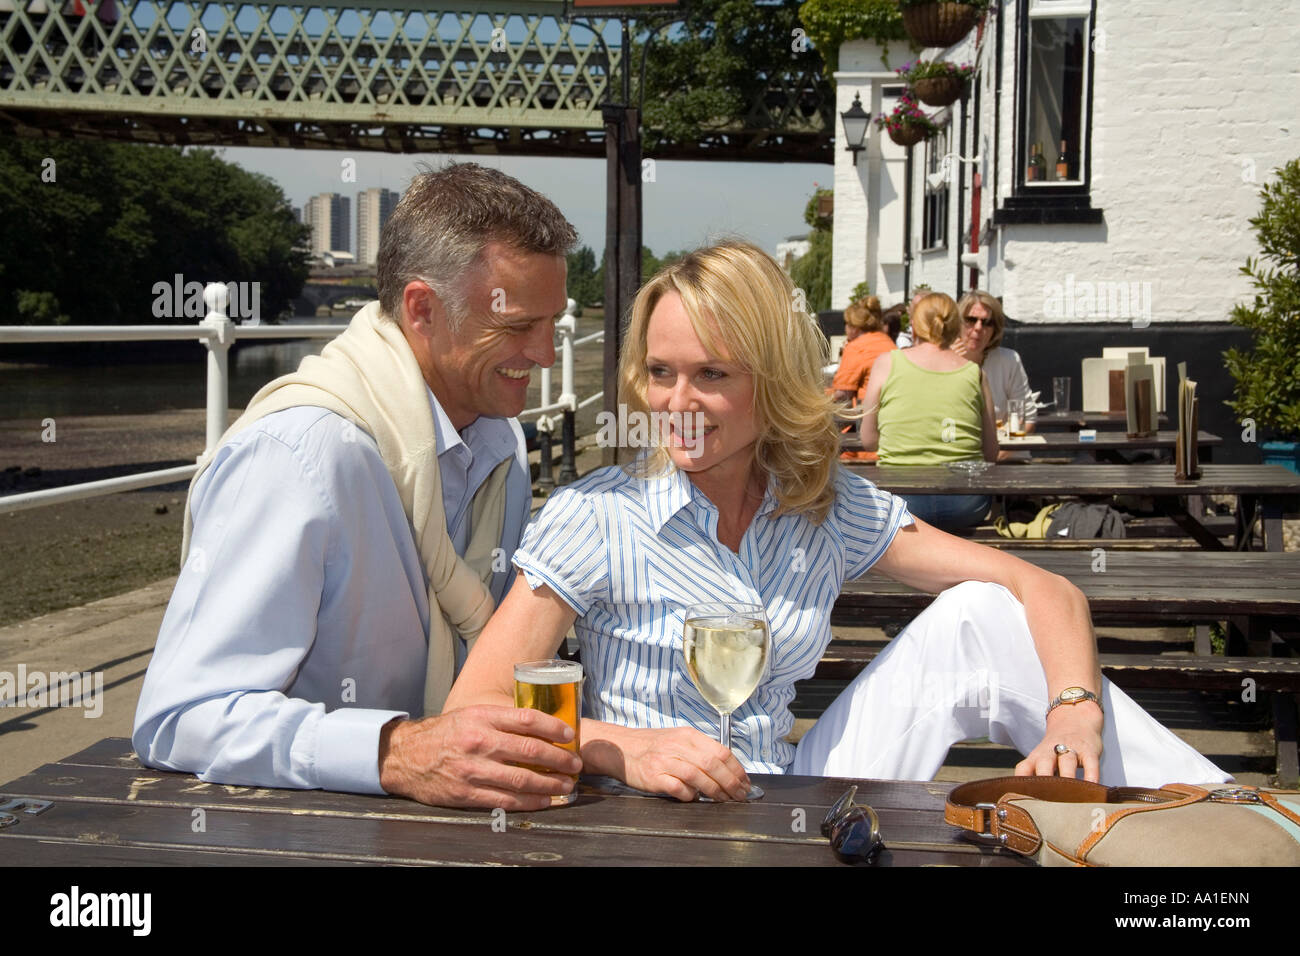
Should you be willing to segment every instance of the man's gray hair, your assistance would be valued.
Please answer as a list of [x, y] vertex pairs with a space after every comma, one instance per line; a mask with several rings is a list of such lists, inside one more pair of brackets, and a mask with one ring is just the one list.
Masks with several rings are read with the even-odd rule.
[[377, 265], [378, 293], [383, 314], [400, 323], [403, 305], [403, 290], [410, 281], [426, 281], [440, 298], [454, 332], [469, 313], [467, 281], [478, 266], [483, 248], [490, 242], [501, 242], [526, 252], [565, 255], [577, 244], [577, 233], [552, 201], [499, 170], [462, 162], [434, 170], [423, 164], [382, 229]]

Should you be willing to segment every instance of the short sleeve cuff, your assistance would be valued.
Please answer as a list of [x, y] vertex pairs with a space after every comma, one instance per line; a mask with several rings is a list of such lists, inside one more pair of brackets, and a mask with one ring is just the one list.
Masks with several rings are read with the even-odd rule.
[[578, 592], [560, 576], [542, 564], [523, 547], [515, 552], [512, 561], [522, 574], [532, 590], [544, 584], [553, 591], [581, 617], [589, 611], [589, 604], [580, 597]]
[[391, 720], [410, 716], [405, 712], [368, 709], [340, 708], [324, 715], [317, 728], [316, 785], [324, 790], [382, 795], [387, 792], [380, 786], [378, 762], [380, 730]]

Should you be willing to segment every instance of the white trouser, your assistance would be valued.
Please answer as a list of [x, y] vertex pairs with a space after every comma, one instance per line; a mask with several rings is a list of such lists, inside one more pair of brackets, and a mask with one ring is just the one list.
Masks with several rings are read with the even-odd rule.
[[[796, 774], [929, 781], [940, 768], [952, 743], [982, 737], [1015, 747], [1023, 756], [1038, 745], [1046, 732], [1045, 713], [1049, 700], [1046, 680], [1028, 628], [1023, 605], [1001, 585], [967, 582], [945, 591], [898, 635], [846, 689], [800, 741], [791, 772]], [[1230, 782], [1231, 778], [1156, 721], [1106, 678], [1100, 693], [1105, 719], [1099, 781], [1104, 785], [1157, 786], [1172, 783]]]

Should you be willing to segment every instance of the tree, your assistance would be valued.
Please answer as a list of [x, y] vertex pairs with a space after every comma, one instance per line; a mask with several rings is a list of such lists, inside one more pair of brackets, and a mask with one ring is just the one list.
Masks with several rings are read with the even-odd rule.
[[175, 323], [193, 318], [154, 314], [155, 285], [181, 275], [184, 282], [258, 282], [260, 315], [271, 319], [287, 308], [307, 278], [306, 227], [298, 223], [281, 189], [270, 179], [221, 160], [212, 150], [61, 140], [27, 140], [3, 136], [0, 145], [0, 324], [34, 323], [119, 324]]
[[1258, 259], [1250, 257], [1240, 271], [1251, 278], [1256, 291], [1252, 304], [1239, 304], [1232, 310], [1231, 321], [1254, 332], [1254, 348], [1247, 353], [1233, 348], [1224, 353], [1225, 364], [1236, 381], [1236, 398], [1227, 403], [1241, 419], [1252, 418], [1261, 429], [1268, 429], [1288, 441], [1300, 440], [1300, 234], [1300, 158], [1277, 170], [1277, 180], [1261, 189], [1262, 206], [1260, 213], [1249, 221], [1257, 236], [1262, 253]]
[[[647, 152], [652, 152], [660, 140], [691, 141], [712, 130], [729, 128], [743, 121], [752, 104], [767, 90], [772, 74], [803, 69], [802, 57], [818, 71], [822, 65], [818, 52], [810, 46], [800, 48], [795, 45], [804, 32], [798, 18], [799, 0], [778, 0], [760, 3], [749, 0], [691, 0], [684, 24], [673, 27], [655, 42], [646, 66], [643, 122]], [[642, 43], [634, 46], [632, 61], [639, 70]]]
[[804, 220], [813, 228], [808, 237], [810, 249], [790, 266], [791, 277], [795, 284], [804, 291], [809, 312], [815, 313], [827, 310], [831, 307], [833, 244], [833, 217], [819, 215], [819, 200], [834, 193], [831, 189], [815, 188], [812, 196], [805, 207]]
[[589, 247], [583, 246], [567, 256], [567, 283], [568, 295], [575, 300], [580, 308], [586, 308], [602, 301], [604, 296], [603, 281], [603, 268], [598, 271], [594, 253]]

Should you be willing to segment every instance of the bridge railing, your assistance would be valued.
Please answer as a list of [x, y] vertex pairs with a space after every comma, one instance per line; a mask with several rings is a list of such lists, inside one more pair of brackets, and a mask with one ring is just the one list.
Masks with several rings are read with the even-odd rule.
[[[346, 324], [292, 325], [237, 324], [226, 315], [227, 288], [214, 282], [203, 290], [208, 312], [196, 326], [0, 326], [0, 345], [43, 342], [161, 341], [196, 340], [207, 347], [206, 437], [204, 455], [214, 450], [226, 430], [229, 402], [228, 351], [237, 339], [283, 339], [334, 338], [346, 328]], [[576, 339], [575, 300], [568, 299], [565, 314], [556, 323], [561, 369], [561, 392], [552, 402], [551, 368], [541, 370], [541, 405], [521, 412], [519, 418], [536, 418], [541, 456], [539, 488], [553, 488], [551, 443], [558, 413], [561, 417], [562, 443], [561, 485], [575, 479], [575, 412], [604, 398], [599, 391], [579, 401], [574, 384], [575, 350], [589, 343], [603, 342], [603, 331]], [[188, 480], [197, 472], [198, 463], [0, 497], [0, 514]]]

